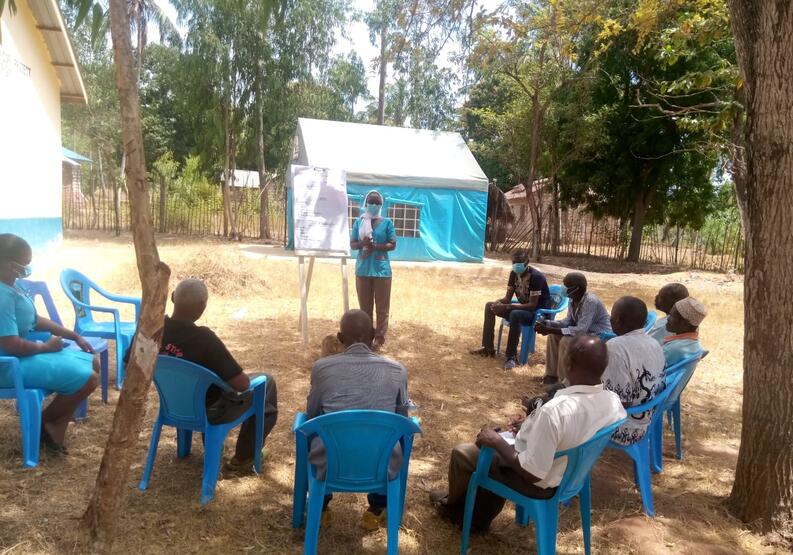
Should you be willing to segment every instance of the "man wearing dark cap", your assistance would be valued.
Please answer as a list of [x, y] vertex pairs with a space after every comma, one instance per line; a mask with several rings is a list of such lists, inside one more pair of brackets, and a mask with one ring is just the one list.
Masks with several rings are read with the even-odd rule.
[[571, 338], [579, 335], [594, 334], [611, 331], [608, 311], [600, 299], [594, 294], [587, 291], [587, 281], [585, 276], [578, 272], [571, 272], [566, 275], [563, 281], [570, 304], [567, 315], [564, 319], [557, 321], [540, 321], [535, 324], [535, 331], [539, 334], [547, 336], [546, 351], [546, 369], [542, 384], [549, 385], [555, 384], [566, 377], [569, 360], [567, 349]]
[[[553, 458], [556, 452], [576, 447], [589, 440], [601, 429], [626, 417], [618, 395], [604, 389], [601, 378], [608, 361], [606, 346], [599, 338], [591, 336], [577, 336], [571, 340], [569, 348], [570, 362], [567, 378], [571, 385], [557, 392], [555, 397], [535, 410], [522, 421], [510, 422], [511, 434], [485, 428], [478, 434], [475, 444], [467, 443], [458, 445], [452, 450], [448, 475], [448, 490], [430, 493], [430, 498], [441, 516], [458, 524], [461, 522], [469, 480], [475, 470], [481, 447], [488, 446], [496, 451], [489, 473], [490, 477], [530, 497], [544, 499], [552, 497], [564, 474], [567, 462], [566, 458]], [[505, 499], [484, 489], [477, 492], [472, 525], [474, 530], [485, 531], [504, 506]]]

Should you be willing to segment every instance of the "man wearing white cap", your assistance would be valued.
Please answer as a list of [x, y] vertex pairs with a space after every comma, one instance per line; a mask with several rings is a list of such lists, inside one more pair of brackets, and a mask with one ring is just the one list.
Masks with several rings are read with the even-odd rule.
[[667, 330], [671, 334], [664, 339], [663, 349], [667, 367], [702, 350], [698, 336], [698, 327], [708, 312], [702, 303], [690, 296], [675, 303], [668, 317]]

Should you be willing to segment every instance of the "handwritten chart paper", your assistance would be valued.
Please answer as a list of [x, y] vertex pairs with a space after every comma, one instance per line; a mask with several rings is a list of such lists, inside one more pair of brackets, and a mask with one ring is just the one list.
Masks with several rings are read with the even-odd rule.
[[296, 251], [319, 251], [349, 255], [350, 247], [349, 241], [348, 204], [346, 185], [346, 171], [293, 165], [291, 170], [293, 202], [294, 244]]

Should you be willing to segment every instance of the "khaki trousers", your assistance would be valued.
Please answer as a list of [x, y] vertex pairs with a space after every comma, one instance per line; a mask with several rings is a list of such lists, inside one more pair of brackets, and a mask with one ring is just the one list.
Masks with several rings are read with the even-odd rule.
[[546, 350], [546, 376], [556, 377], [561, 381], [567, 377], [569, 365], [569, 354], [568, 349], [569, 345], [572, 340], [571, 336], [549, 334], [547, 337]]
[[[392, 278], [356, 276], [356, 290], [360, 309], [368, 314], [375, 326], [375, 339], [384, 342], [388, 328], [390, 307], [390, 299]], [[376, 325], [375, 322], [375, 306], [376, 308]]]
[[[464, 443], [458, 445], [453, 449], [450, 460], [448, 477], [449, 487], [446, 504], [456, 516], [462, 517], [469, 481], [476, 468], [479, 455], [479, 448], [473, 443]], [[489, 472], [490, 477], [529, 497], [540, 499], [548, 499], [554, 495], [556, 488], [540, 488], [524, 480], [508, 466], [501, 459], [496, 452], [493, 459]], [[506, 503], [504, 499], [486, 489], [481, 488], [477, 491], [472, 522], [474, 528], [480, 530], [486, 530], [492, 521], [501, 511]]]

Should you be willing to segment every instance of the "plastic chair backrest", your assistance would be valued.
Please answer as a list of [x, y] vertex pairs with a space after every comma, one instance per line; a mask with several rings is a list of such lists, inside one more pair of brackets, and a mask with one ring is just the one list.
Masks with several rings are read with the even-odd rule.
[[[665, 403], [670, 394], [676, 387], [679, 381], [682, 376], [682, 372], [677, 372], [665, 378], [665, 388], [654, 396], [651, 400], [643, 404], [632, 407], [626, 408], [627, 415], [634, 415], [643, 413], [657, 408]], [[663, 410], [655, 410], [652, 417], [650, 428], [654, 422], [663, 415]]]
[[657, 320], [657, 313], [653, 311], [648, 311], [647, 318], [645, 323], [644, 328], [645, 333], [649, 333], [653, 328]]
[[17, 284], [23, 288], [34, 301], [37, 296], [41, 297], [47, 311], [48, 318], [62, 327], [63, 324], [55, 306], [53, 299], [46, 283], [42, 281], [35, 281], [24, 279], [18, 279]]
[[567, 456], [567, 466], [556, 494], [557, 499], [564, 501], [578, 494], [591, 470], [616, 429], [627, 420], [621, 419], [615, 423], [601, 429], [588, 441], [578, 446], [555, 454], [555, 458]]
[[567, 308], [569, 300], [566, 296], [566, 289], [561, 285], [552, 285], [548, 287], [552, 302], [552, 306], [548, 310], [559, 312]]
[[160, 411], [162, 416], [171, 421], [198, 427], [206, 425], [206, 409], [205, 402], [207, 389], [212, 385], [216, 385], [222, 389], [230, 391], [231, 387], [211, 371], [201, 366], [180, 358], [164, 355], [159, 355], [155, 366], [153, 380], [160, 396]]
[[295, 430], [310, 439], [316, 435], [321, 439], [325, 447], [327, 460], [326, 481], [331, 488], [354, 491], [365, 491], [383, 487], [388, 479], [389, 462], [395, 445], [402, 438], [420, 432], [418, 425], [408, 418], [392, 412], [369, 410], [348, 410], [326, 414], [307, 421]]
[[92, 315], [91, 311], [83, 307], [74, 304], [74, 300], [90, 306], [90, 289], [98, 289], [97, 285], [83, 274], [75, 270], [66, 268], [62, 271], [60, 278], [62, 288], [69, 299], [73, 304], [75, 312], [75, 317], [77, 321], [93, 321]]
[[685, 358], [666, 369], [666, 379], [669, 383], [673, 377], [677, 377], [673, 387], [667, 385], [667, 389], [670, 389], [666, 400], [663, 405], [661, 412], [671, 409], [677, 401], [692, 377], [698, 363], [707, 353], [707, 351], [702, 350], [692, 355]]

